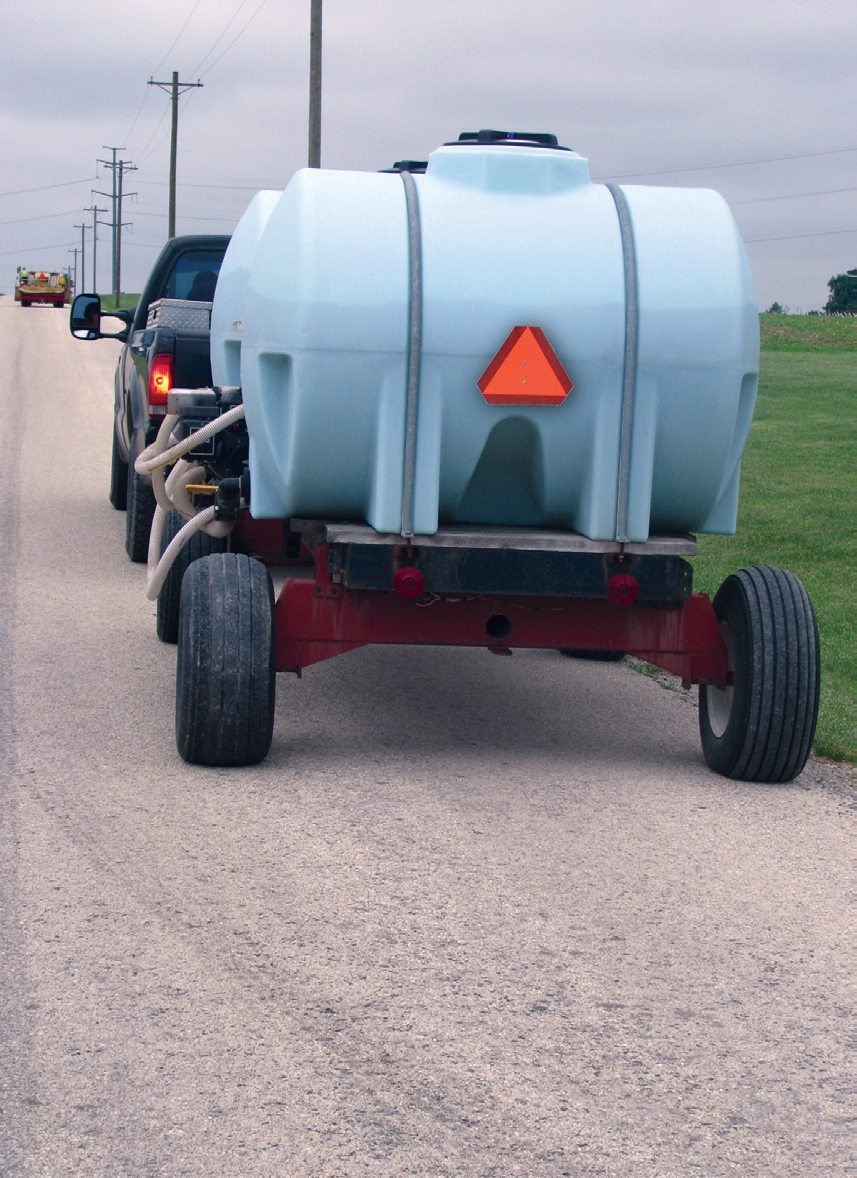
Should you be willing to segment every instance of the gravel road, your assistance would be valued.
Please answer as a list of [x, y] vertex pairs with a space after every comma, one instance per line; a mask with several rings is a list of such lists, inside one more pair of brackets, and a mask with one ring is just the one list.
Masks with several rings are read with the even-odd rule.
[[142, 570], [123, 555], [124, 517], [107, 503], [115, 344], [73, 342], [65, 314], [21, 308], [0, 298], [2, 445], [0, 449], [0, 1173], [6, 1178], [442, 1176], [665, 1178], [684, 1175], [825, 1178], [849, 1172], [852, 929], [847, 912], [854, 807], [849, 771], [812, 762], [795, 784], [771, 788], [716, 778], [701, 761], [694, 695], [667, 689], [627, 665], [579, 663], [535, 651], [500, 660], [480, 650], [368, 648], [279, 680], [274, 748], [263, 766], [227, 772], [183, 765], [172, 741], [175, 649], [158, 643]]

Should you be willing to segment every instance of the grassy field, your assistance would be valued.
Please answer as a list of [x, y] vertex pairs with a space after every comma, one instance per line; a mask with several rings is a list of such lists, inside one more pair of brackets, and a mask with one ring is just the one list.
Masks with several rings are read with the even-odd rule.
[[713, 594], [729, 572], [755, 563], [786, 567], [803, 580], [813, 601], [819, 625], [822, 653], [821, 709], [814, 750], [818, 756], [853, 762], [857, 759], [855, 728], [855, 698], [857, 691], [853, 633], [854, 601], [855, 440], [855, 401], [857, 397], [857, 317], [761, 315], [762, 347], [760, 388], [755, 417], [743, 461], [738, 527], [735, 537], [699, 536], [699, 555], [694, 561], [696, 590]]
[[[119, 309], [129, 309], [135, 307], [140, 297], [139, 293], [121, 293], [120, 298]], [[100, 295], [103, 311], [108, 312], [116, 308], [115, 298], [112, 292]]]

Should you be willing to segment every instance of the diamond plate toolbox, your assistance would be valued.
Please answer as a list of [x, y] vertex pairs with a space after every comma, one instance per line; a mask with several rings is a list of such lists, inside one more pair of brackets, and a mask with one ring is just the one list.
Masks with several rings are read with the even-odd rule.
[[148, 309], [147, 329], [158, 327], [192, 331], [209, 331], [212, 303], [208, 301], [195, 301], [163, 298], [152, 303]]

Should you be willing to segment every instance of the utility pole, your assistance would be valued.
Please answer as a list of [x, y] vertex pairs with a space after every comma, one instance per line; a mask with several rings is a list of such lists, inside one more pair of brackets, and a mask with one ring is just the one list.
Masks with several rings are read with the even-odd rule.
[[67, 251], [74, 254], [74, 274], [73, 287], [72, 287], [74, 294], [78, 294], [77, 285], [77, 260], [78, 250], [76, 247]]
[[178, 100], [180, 95], [192, 88], [201, 88], [203, 84], [199, 80], [195, 83], [180, 83], [178, 72], [173, 70], [171, 82], [154, 81], [151, 77], [147, 85], [159, 87], [171, 95], [171, 103], [172, 107], [169, 188], [168, 239], [175, 237], [176, 206], [176, 167], [177, 145], [178, 115]]
[[322, 0], [311, 0], [310, 43], [310, 75], [308, 165], [311, 168], [320, 168], [321, 134], [321, 84], [322, 62]]
[[81, 223], [80, 225], [74, 225], [74, 229], [81, 229], [81, 247], [80, 251], [81, 259], [81, 285], [85, 285], [85, 231], [87, 227], [85, 223]]
[[93, 293], [97, 293], [97, 271], [96, 267], [97, 237], [98, 213], [109, 211], [106, 209], [101, 209], [94, 204], [87, 207], [82, 211], [92, 212], [93, 216], [93, 220], [92, 229], [93, 233], [92, 246], [92, 285], [91, 289]]
[[117, 152], [125, 149], [121, 147], [108, 147], [104, 145], [105, 149], [112, 152], [112, 161], [98, 160], [98, 162], [111, 169], [112, 175], [112, 193], [98, 193], [112, 198], [112, 220], [111, 224], [112, 234], [112, 275], [115, 286], [116, 268], [116, 233], [117, 217], [116, 213], [117, 189]]
[[[118, 309], [121, 281], [121, 230], [123, 226], [122, 218], [123, 178], [125, 172], [137, 170], [136, 166], [127, 161], [117, 158], [116, 153], [124, 148], [106, 148], [113, 152], [113, 161], [99, 160], [98, 162], [111, 169], [113, 182], [112, 189], [113, 219], [112, 223], [113, 237], [113, 290], [115, 298], [115, 305]], [[95, 190], [106, 196], [112, 195]], [[136, 193], [125, 193], [127, 197]]]
[[127, 165], [123, 168], [124, 161], [120, 161], [118, 180], [118, 221], [116, 227], [116, 269], [114, 285], [115, 306], [118, 310], [120, 303], [121, 281], [121, 231], [123, 226], [122, 217], [123, 185], [124, 170], [137, 170], [133, 165]]

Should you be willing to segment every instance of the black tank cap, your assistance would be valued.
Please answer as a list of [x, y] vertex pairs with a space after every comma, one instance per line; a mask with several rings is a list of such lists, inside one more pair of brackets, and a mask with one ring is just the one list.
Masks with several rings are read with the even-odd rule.
[[413, 160], [402, 160], [394, 163], [393, 167], [379, 170], [384, 173], [397, 173], [406, 172], [420, 174], [425, 174], [427, 166], [427, 161]]
[[447, 146], [482, 144], [532, 146], [551, 148], [557, 150], [572, 150], [560, 146], [555, 135], [547, 133], [511, 132], [489, 129], [483, 129], [477, 132], [464, 132], [460, 134], [458, 140], [443, 144]]

